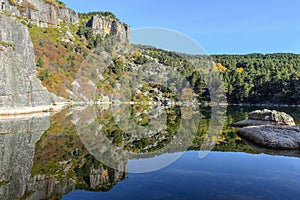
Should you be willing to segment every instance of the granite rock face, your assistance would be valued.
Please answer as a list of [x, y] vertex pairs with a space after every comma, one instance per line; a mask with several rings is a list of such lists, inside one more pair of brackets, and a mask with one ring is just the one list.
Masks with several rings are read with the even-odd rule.
[[257, 110], [249, 113], [249, 119], [238, 122], [234, 124], [234, 126], [241, 127], [251, 126], [268, 125], [285, 125], [294, 126], [295, 124], [294, 119], [289, 115], [283, 112], [281, 112], [273, 110], [263, 109], [265, 110]]
[[30, 37], [27, 28], [13, 18], [2, 15], [0, 15], [0, 91], [0, 109], [12, 109], [25, 107], [48, 106], [51, 104], [51, 96], [47, 89], [43, 87], [41, 82], [36, 75], [36, 67], [34, 61], [34, 52]]
[[275, 149], [290, 150], [300, 150], [300, 127], [298, 126], [252, 126], [250, 127], [246, 127], [241, 129], [236, 133], [239, 135], [243, 138], [247, 140], [265, 148]]
[[109, 34], [113, 36], [116, 36], [122, 42], [129, 42], [130, 34], [130, 27], [117, 20], [115, 20], [103, 17], [100, 17], [96, 15], [95, 15], [91, 17], [91, 19], [87, 22], [86, 26], [92, 28], [94, 36], [95, 35], [99, 34], [103, 37]]
[[64, 22], [70, 24], [78, 24], [78, 13], [70, 9], [62, 7], [56, 6], [54, 4], [41, 0], [15, 0], [15, 4], [11, 3], [11, 1], [7, 0], [0, 0], [0, 11], [3, 10], [13, 15], [20, 17], [24, 17], [30, 20], [32, 24], [43, 27], [48, 27], [48, 25], [57, 26], [60, 22]]

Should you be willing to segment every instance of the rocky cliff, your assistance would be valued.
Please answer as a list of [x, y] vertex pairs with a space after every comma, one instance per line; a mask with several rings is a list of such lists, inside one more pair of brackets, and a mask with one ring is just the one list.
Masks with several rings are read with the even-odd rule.
[[127, 25], [123, 23], [122, 23], [118, 20], [111, 19], [103, 17], [100, 17], [96, 15], [93, 15], [87, 23], [86, 26], [92, 28], [94, 36], [95, 35], [99, 34], [103, 37], [110, 34], [111, 35], [116, 36], [123, 42], [129, 42], [130, 34], [130, 27]]
[[[56, 27], [62, 22], [67, 24], [78, 25], [79, 23], [79, 18], [78, 13], [68, 8], [61, 2], [54, 0], [0, 0], [0, 12], [5, 12], [11, 15], [19, 17], [25, 19], [31, 23], [40, 27]], [[119, 41], [128, 42], [129, 40], [130, 28], [128, 25], [124, 24], [117, 19], [112, 19], [108, 17], [100, 17], [97, 15], [91, 15], [91, 17], [86, 25], [88, 27], [92, 27], [94, 35], [99, 34], [104, 37], [108, 34], [116, 36], [121, 40]]]
[[0, 0], [0, 11], [5, 11], [12, 15], [25, 18], [29, 20], [32, 24], [43, 27], [53, 26], [57, 26], [60, 22], [64, 22], [70, 24], [78, 24], [78, 14], [74, 11], [70, 9], [66, 8], [64, 4], [56, 2], [55, 0]]
[[34, 61], [34, 51], [28, 31], [25, 26], [24, 26], [13, 18], [0, 15], [0, 110], [5, 110], [14, 109], [22, 107], [33, 108], [31, 107], [48, 106], [51, 104], [51, 96], [47, 89], [43, 87], [40, 80], [36, 76], [36, 67]]

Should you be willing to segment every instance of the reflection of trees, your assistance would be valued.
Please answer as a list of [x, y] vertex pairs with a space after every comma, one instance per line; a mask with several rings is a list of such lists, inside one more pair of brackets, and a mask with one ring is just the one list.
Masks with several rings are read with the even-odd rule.
[[0, 156], [0, 199], [48, 199], [60, 199], [62, 195], [70, 192], [76, 189], [82, 189], [94, 191], [108, 191], [116, 184], [127, 177], [126, 168], [127, 163], [119, 163], [119, 171], [108, 167], [101, 163], [91, 155], [84, 147], [71, 120], [71, 116], [67, 116], [67, 112], [64, 111], [52, 117], [50, 127], [50, 116], [16, 120], [0, 121], [0, 143], [4, 145], [0, 146], [1, 153]]
[[57, 181], [64, 182], [67, 180], [72, 180], [74, 189], [83, 189], [93, 191], [108, 191], [121, 180], [127, 177], [126, 168], [127, 163], [121, 162], [119, 164], [120, 171], [112, 169], [101, 163], [86, 150], [77, 134], [76, 128], [71, 121], [71, 116], [66, 116], [66, 111], [65, 111], [56, 115], [52, 119], [52, 125], [45, 133], [39, 142], [37, 143], [36, 152], [34, 159], [34, 164], [32, 170], [32, 176], [38, 176], [42, 175], [50, 179], [54, 179]]
[[[95, 107], [91, 108], [87, 108], [75, 114], [76, 127], [83, 142], [90, 152], [106, 164], [114, 168], [119, 159], [142, 158], [148, 155], [160, 155], [164, 153], [182, 151], [186, 150], [193, 140], [193, 135], [190, 134], [197, 130], [197, 117], [193, 120], [186, 121], [182, 120], [181, 111], [180, 107], [175, 106], [171, 108], [158, 107], [149, 110], [138, 107], [138, 111], [135, 106], [121, 105], [119, 106], [114, 106], [110, 109], [104, 111], [100, 110]], [[137, 122], [146, 119], [146, 123], [135, 123]], [[185, 111], [191, 111], [190, 108]]]
[[[137, 133], [131, 135], [127, 132], [118, 129], [117, 117], [125, 113], [123, 107], [116, 107], [113, 109], [99, 110], [92, 110], [86, 109], [79, 112], [85, 125], [83, 128], [87, 131], [79, 136], [73, 123], [76, 118], [72, 117], [70, 111], [66, 110], [53, 116], [50, 123], [50, 116], [28, 118], [27, 119], [0, 121], [0, 199], [17, 199], [21, 198], [40, 199], [59, 199], [62, 195], [77, 189], [83, 189], [93, 191], [108, 191], [120, 181], [127, 178], [127, 159], [147, 158], [168, 153], [184, 151], [186, 144], [191, 144], [189, 150], [199, 150], [208, 132], [211, 122], [212, 108], [200, 108], [199, 120], [192, 117], [187, 121], [180, 123], [182, 111], [188, 108], [169, 108], [164, 111], [166, 115], [166, 125], [159, 135], [152, 133], [141, 135]], [[213, 151], [232, 151], [254, 153], [265, 153], [278, 155], [299, 156], [299, 152], [273, 151], [250, 146], [241, 140], [236, 134], [236, 129], [232, 127], [232, 124], [247, 117], [247, 113], [258, 108], [254, 107], [228, 107], [222, 132], [215, 135], [210, 135], [210, 139], [215, 143]], [[92, 154], [93, 150], [101, 152], [100, 156], [110, 159], [114, 157], [114, 165], [116, 169], [111, 168]], [[149, 114], [145, 108], [130, 107], [127, 111], [137, 118], [143, 113]], [[176, 134], [181, 128], [195, 125], [198, 120], [197, 135], [192, 135], [187, 132], [195, 127], [186, 128], [184, 133]], [[297, 116], [298, 108], [289, 109], [283, 108], [290, 114]], [[128, 152], [133, 150], [133, 154], [121, 154], [118, 150], [126, 147]], [[84, 142], [91, 142], [93, 148], [87, 149]], [[98, 133], [101, 137], [95, 137], [89, 133]], [[154, 137], [159, 137], [162, 139], [155, 142]], [[97, 122], [98, 126], [87, 126]], [[218, 121], [214, 120], [215, 125], [218, 125]], [[131, 131], [130, 127], [125, 131]], [[99, 134], [102, 129], [103, 135]], [[155, 113], [160, 113], [157, 109]], [[138, 152], [148, 152], [142, 154]]]

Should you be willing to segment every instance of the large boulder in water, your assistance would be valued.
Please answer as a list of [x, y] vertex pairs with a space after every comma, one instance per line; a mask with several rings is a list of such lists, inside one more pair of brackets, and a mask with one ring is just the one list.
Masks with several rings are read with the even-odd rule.
[[265, 148], [287, 150], [300, 150], [300, 127], [295, 125], [294, 119], [289, 115], [283, 112], [272, 110], [263, 109], [265, 110], [257, 110], [249, 113], [249, 119], [238, 122], [234, 124], [235, 126], [242, 127], [237, 133], [240, 137], [255, 144]]
[[300, 150], [300, 127], [298, 126], [253, 126], [249, 127], [242, 128], [236, 133], [241, 137], [257, 145], [261, 146], [265, 148], [277, 149], [288, 150]]
[[262, 110], [257, 110], [249, 113], [249, 119], [238, 122], [234, 124], [234, 126], [241, 127], [251, 126], [270, 125], [285, 125], [294, 126], [295, 124], [293, 117], [283, 112], [275, 111], [277, 110], [271, 110], [266, 109]]

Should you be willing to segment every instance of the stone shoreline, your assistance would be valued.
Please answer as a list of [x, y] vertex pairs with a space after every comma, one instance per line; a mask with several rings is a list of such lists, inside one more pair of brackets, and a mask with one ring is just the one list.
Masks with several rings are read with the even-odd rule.
[[58, 112], [60, 111], [67, 106], [70, 105], [70, 102], [60, 102], [52, 105], [46, 106], [25, 107], [13, 108], [0, 108], [0, 119], [5, 118], [10, 118], [11, 116], [18, 115], [26, 115], [34, 113], [53, 112]]

